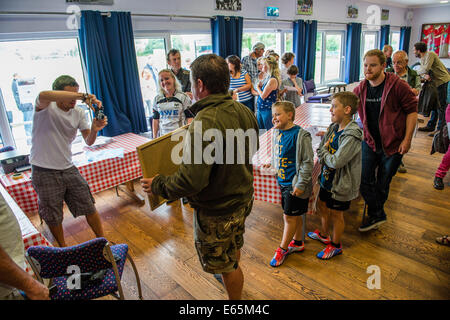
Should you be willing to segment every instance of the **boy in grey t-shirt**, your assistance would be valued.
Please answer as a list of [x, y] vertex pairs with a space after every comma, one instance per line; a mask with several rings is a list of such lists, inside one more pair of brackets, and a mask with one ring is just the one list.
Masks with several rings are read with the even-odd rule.
[[303, 96], [302, 90], [303, 86], [303, 82], [301, 78], [297, 77], [298, 69], [296, 65], [291, 65], [287, 70], [288, 78], [283, 80], [280, 87], [281, 95], [285, 94], [284, 99], [293, 103], [295, 107], [301, 106], [301, 101], [300, 97]]

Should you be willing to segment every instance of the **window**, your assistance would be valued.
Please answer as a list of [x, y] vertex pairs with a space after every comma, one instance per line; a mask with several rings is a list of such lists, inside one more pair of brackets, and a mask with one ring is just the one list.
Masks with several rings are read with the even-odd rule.
[[196, 59], [200, 55], [212, 53], [212, 42], [210, 34], [189, 34], [187, 35], [171, 35], [171, 48], [178, 49], [180, 52], [182, 63], [181, 63], [183, 68], [190, 69], [190, 63]]
[[141, 38], [135, 39], [135, 46], [140, 80], [142, 96], [144, 101], [144, 106], [146, 117], [148, 119], [150, 118], [153, 100], [157, 93], [158, 87], [158, 72], [167, 67], [166, 60], [166, 48], [165, 39], [160, 37], [153, 38]]
[[389, 43], [393, 48], [393, 52], [399, 50], [400, 34], [400, 32], [391, 32], [390, 35]]
[[344, 32], [338, 31], [318, 31], [316, 43], [316, 55], [315, 82], [316, 84], [324, 84], [333, 81], [340, 81], [343, 76], [343, 50]]
[[[0, 75], [0, 87], [3, 97], [3, 103], [8, 119], [9, 125], [1, 125], [1, 135], [4, 137], [11, 133], [16, 146], [31, 145], [31, 134], [32, 116], [35, 99], [40, 91], [51, 90], [53, 81], [59, 76], [65, 74], [73, 76], [79, 84], [81, 93], [86, 91], [77, 38], [66, 38], [64, 39], [55, 39], [0, 42], [0, 60], [8, 63], [2, 64], [2, 71]], [[86, 108], [86, 112], [90, 115], [90, 113]], [[11, 132], [5, 134], [6, 130]]]
[[293, 33], [291, 32], [288, 32], [284, 33], [285, 53], [286, 52], [293, 52]]
[[247, 32], [243, 32], [242, 44], [241, 57], [248, 56], [252, 51], [252, 47], [255, 43], [260, 42], [264, 43], [265, 47], [265, 50], [273, 50], [281, 56], [282, 55], [281, 48], [281, 32]]
[[377, 49], [378, 39], [378, 34], [379, 33], [375, 32], [366, 31], [362, 33], [361, 50], [361, 57], [360, 78], [364, 78], [364, 67], [363, 69], [364, 63], [363, 58], [366, 52], [373, 49]]

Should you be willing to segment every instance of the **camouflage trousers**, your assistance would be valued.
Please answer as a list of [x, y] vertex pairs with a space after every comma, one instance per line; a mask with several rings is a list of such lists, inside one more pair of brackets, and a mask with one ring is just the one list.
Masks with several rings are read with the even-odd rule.
[[219, 216], [207, 216], [202, 208], [194, 210], [194, 238], [197, 251], [203, 270], [208, 273], [219, 274], [231, 272], [237, 269], [238, 265], [238, 253], [244, 244], [245, 220], [250, 213], [253, 205], [253, 199], [248, 205], [231, 214]]

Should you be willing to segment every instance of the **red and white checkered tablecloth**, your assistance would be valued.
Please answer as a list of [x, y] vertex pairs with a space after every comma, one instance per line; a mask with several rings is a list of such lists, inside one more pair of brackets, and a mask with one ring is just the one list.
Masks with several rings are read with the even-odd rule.
[[[263, 164], [270, 164], [272, 155], [272, 129], [260, 136], [260, 148], [253, 158], [254, 188], [254, 194], [255, 200], [260, 200], [277, 204], [281, 204], [281, 194], [276, 175], [273, 171], [262, 168]], [[294, 123], [301, 126], [303, 128], [307, 128], [314, 125], [325, 128], [330, 124], [331, 120], [329, 110], [329, 105], [317, 104], [304, 104], [296, 108]], [[320, 173], [320, 165], [316, 155], [315, 158], [312, 179], [314, 187], [313, 194], [310, 198], [308, 215], [312, 213], [312, 206], [318, 189], [316, 185], [317, 179]], [[314, 153], [319, 145], [313, 145]]]
[[[136, 147], [141, 145], [151, 140], [144, 137], [132, 133], [128, 133], [113, 137], [113, 141], [105, 145], [94, 147], [86, 147], [83, 149], [94, 152], [109, 149], [124, 148], [124, 158], [113, 158], [91, 162], [85, 161], [77, 166], [82, 176], [85, 178], [89, 185], [92, 193], [96, 193], [135, 179], [142, 176], [141, 169], [137, 154]], [[12, 179], [12, 174], [4, 175], [0, 175], [0, 181], [11, 196], [25, 213], [33, 213], [38, 211], [37, 195], [34, 190], [31, 183], [31, 170], [23, 173], [24, 177], [18, 180]]]

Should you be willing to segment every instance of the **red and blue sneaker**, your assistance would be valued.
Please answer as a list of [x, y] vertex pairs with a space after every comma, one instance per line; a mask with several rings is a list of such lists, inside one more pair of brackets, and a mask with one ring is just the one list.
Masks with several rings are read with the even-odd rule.
[[319, 230], [317, 229], [313, 232], [308, 232], [308, 237], [312, 238], [310, 239], [318, 240], [327, 245], [331, 243], [331, 240], [329, 236], [325, 238], [321, 236]]
[[301, 246], [297, 245], [296, 245], [294, 240], [293, 240], [289, 243], [288, 248], [289, 253], [300, 252], [304, 251], [304, 241]]
[[284, 261], [286, 257], [289, 253], [289, 250], [284, 250], [279, 247], [275, 252], [275, 254], [271, 261], [270, 260], [270, 265], [273, 267], [277, 267], [281, 265]]
[[325, 260], [330, 259], [335, 256], [341, 254], [342, 254], [342, 246], [341, 244], [339, 248], [332, 245], [333, 244], [328, 244], [325, 249], [322, 250], [322, 251], [317, 254], [317, 258]]

